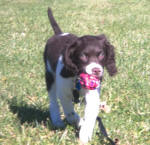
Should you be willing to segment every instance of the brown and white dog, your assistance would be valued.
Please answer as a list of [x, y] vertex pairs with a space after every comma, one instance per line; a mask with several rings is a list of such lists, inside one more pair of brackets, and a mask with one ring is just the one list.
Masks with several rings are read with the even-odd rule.
[[84, 96], [86, 105], [83, 118], [81, 119], [75, 111], [73, 103], [73, 91], [75, 86], [75, 82], [77, 78], [80, 73], [94, 74], [101, 80], [102, 80], [104, 68], [105, 66], [110, 76], [116, 75], [117, 69], [115, 63], [115, 58], [114, 47], [110, 44], [105, 35], [92, 36], [90, 35], [79, 37], [73, 34], [67, 33], [62, 33], [62, 32], [55, 20], [50, 9], [48, 9], [48, 14], [50, 22], [55, 33], [55, 35], [48, 39], [47, 43], [45, 47], [44, 55], [45, 69], [45, 75], [47, 87], [50, 99], [50, 108], [49, 108], [51, 120], [54, 126], [59, 127], [64, 127], [64, 122], [61, 120], [59, 107], [57, 98], [59, 98], [65, 114], [66, 118], [69, 123], [74, 124], [80, 127], [79, 136], [80, 140], [84, 143], [86, 143], [91, 140], [92, 134], [96, 119], [98, 115], [99, 111], [100, 99], [99, 101], [100, 93], [100, 86], [94, 90], [88, 90], [81, 87], [80, 94], [82, 96]]

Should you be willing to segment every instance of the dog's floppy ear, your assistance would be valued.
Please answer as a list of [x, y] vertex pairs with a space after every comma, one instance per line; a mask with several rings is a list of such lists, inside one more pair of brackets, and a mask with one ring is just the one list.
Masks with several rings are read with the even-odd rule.
[[102, 42], [103, 42], [105, 54], [106, 59], [105, 57], [105, 66], [110, 76], [112, 76], [116, 74], [117, 73], [117, 69], [115, 59], [115, 50], [113, 49], [115, 49], [113, 45], [111, 45], [109, 41], [107, 39], [105, 35], [100, 35], [99, 38], [101, 41]]
[[67, 46], [65, 52], [64, 50], [64, 55], [63, 60], [65, 67], [66, 71], [73, 73], [74, 75], [78, 74], [78, 71], [76, 56], [75, 52], [77, 48], [80, 44], [81, 43], [79, 39], [78, 39], [74, 41], [71, 45]]

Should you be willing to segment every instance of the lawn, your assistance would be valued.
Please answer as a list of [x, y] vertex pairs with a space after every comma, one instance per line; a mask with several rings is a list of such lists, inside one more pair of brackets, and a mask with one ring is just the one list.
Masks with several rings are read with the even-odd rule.
[[[116, 48], [116, 59], [118, 70], [118, 74], [111, 79], [105, 70], [104, 80], [102, 86], [101, 100], [106, 101], [111, 108], [110, 113], [100, 112], [99, 116], [101, 117], [111, 139], [119, 138], [119, 145], [150, 145], [150, 0], [85, 0], [0, 0], [0, 87], [0, 145], [75, 145], [79, 144], [75, 128], [69, 124], [64, 130], [54, 130], [49, 117], [48, 106], [49, 108], [49, 99], [46, 91], [44, 73], [43, 53], [46, 41], [53, 33], [47, 15], [47, 8], [51, 7], [56, 18], [63, 31], [73, 33], [79, 36], [88, 34], [93, 35], [98, 35], [102, 33], [106, 34], [111, 42]], [[96, 124], [92, 140], [88, 145], [108, 145], [103, 136], [96, 134], [99, 132], [97, 123]], [[76, 108], [79, 113], [84, 109], [79, 110], [79, 105], [75, 105]]]

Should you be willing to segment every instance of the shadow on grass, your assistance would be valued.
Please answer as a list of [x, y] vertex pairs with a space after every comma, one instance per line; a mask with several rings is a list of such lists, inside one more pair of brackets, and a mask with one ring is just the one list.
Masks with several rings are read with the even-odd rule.
[[[45, 125], [49, 123], [48, 119], [49, 121], [49, 114], [48, 110], [43, 110], [33, 105], [29, 105], [22, 101], [18, 101], [16, 98], [12, 98], [14, 99], [9, 100], [9, 107], [11, 111], [15, 114], [17, 114], [18, 119], [19, 119], [21, 124], [27, 123], [33, 126], [33, 127], [37, 125], [35, 124], [43, 124], [44, 122], [44, 126]], [[50, 121], [50, 124], [48, 125], [52, 126]]]
[[[36, 108], [39, 106], [32, 105], [28, 105], [26, 102], [22, 101], [18, 101], [17, 98], [14, 97], [14, 98], [8, 101], [9, 107], [11, 111], [12, 112], [17, 115], [18, 118], [21, 124], [27, 123], [29, 125], [33, 127], [36, 127], [38, 123], [39, 124], [43, 124], [49, 128], [51, 130], [56, 130], [59, 128], [55, 128], [52, 124], [49, 117], [49, 112], [47, 108], [47, 110], [43, 110], [39, 108]], [[99, 141], [101, 144], [112, 145], [116, 145], [118, 144], [113, 144], [107, 140], [105, 136], [104, 137], [101, 133], [97, 133], [97, 134], [99, 137]], [[79, 136], [79, 130], [75, 128], [76, 135], [77, 139]], [[65, 126], [64, 128], [60, 128], [60, 130], [63, 130], [67, 127]], [[67, 121], [65, 120], [64, 120], [65, 122]]]

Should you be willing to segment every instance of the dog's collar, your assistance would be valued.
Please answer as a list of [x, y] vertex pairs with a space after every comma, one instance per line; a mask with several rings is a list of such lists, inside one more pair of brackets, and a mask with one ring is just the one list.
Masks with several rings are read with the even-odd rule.
[[79, 82], [79, 75], [76, 75], [75, 77], [74, 84], [73, 95], [73, 99], [74, 103], [79, 103], [80, 102], [79, 97], [80, 96], [79, 91], [81, 90], [81, 86]]
[[80, 78], [78, 76], [75, 81], [75, 89], [79, 91], [81, 90]]

